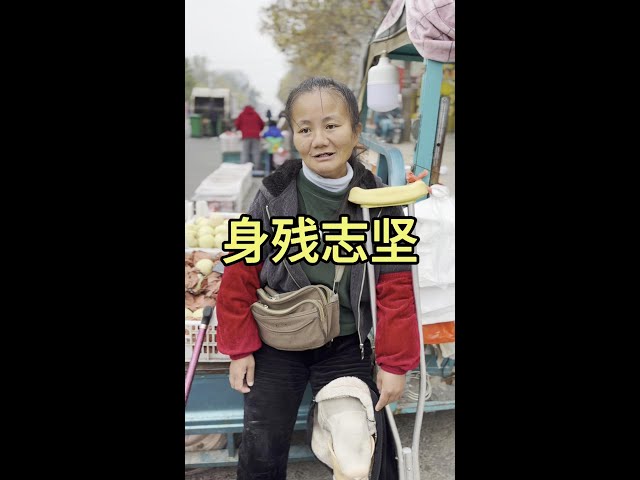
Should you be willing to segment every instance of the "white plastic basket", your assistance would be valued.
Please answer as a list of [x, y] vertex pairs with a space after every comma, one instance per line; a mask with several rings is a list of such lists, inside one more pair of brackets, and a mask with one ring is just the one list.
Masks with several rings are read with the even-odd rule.
[[191, 201], [206, 201], [210, 211], [215, 212], [227, 211], [228, 212], [239, 212], [242, 206], [242, 201], [252, 185], [252, 164], [236, 164], [224, 163], [204, 179], [196, 189]]
[[[204, 338], [200, 354], [198, 358], [198, 362], [230, 362], [230, 356], [218, 352], [216, 339], [217, 321], [214, 308], [214, 312]], [[185, 362], [189, 362], [193, 355], [193, 350], [195, 346], [199, 329], [200, 320], [189, 320], [185, 319]]]
[[[216, 336], [217, 324], [216, 309], [214, 308], [213, 314], [203, 340], [203, 342], [198, 362], [227, 362], [231, 359], [226, 355], [218, 352], [217, 347]], [[193, 355], [193, 350], [195, 346], [201, 320], [195, 320], [185, 319], [185, 362], [189, 362]], [[209, 253], [213, 257], [222, 252], [220, 249], [194, 248], [185, 248], [185, 253], [190, 253], [196, 251], [201, 251]], [[238, 215], [232, 213], [228, 215]]]
[[240, 152], [242, 148], [242, 136], [241, 132], [225, 132], [220, 135], [219, 134], [221, 149], [222, 152]]

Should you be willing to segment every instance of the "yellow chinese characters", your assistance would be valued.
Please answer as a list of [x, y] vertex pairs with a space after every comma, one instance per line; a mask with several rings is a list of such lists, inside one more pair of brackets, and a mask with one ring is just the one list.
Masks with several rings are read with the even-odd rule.
[[[368, 258], [363, 245], [366, 240], [366, 231], [369, 227], [368, 222], [349, 222], [349, 217], [346, 215], [340, 215], [340, 223], [330, 222], [322, 222], [321, 225], [324, 235], [325, 248], [322, 255], [322, 260], [326, 262], [331, 259], [332, 263], [339, 264], [354, 264], [360, 262], [366, 262]], [[349, 256], [341, 256], [341, 248], [348, 253], [354, 252]], [[327, 233], [328, 230], [337, 230], [340, 232], [335, 234]], [[353, 230], [358, 231], [362, 231], [362, 233], [349, 233]], [[354, 243], [357, 243], [354, 248]]]
[[277, 264], [281, 261], [291, 245], [299, 245], [298, 253], [288, 256], [289, 262], [294, 263], [304, 260], [311, 264], [317, 264], [319, 256], [315, 250], [319, 244], [319, 237], [317, 223], [314, 218], [304, 215], [297, 216], [297, 227], [293, 227], [294, 223], [294, 218], [286, 217], [272, 217], [271, 224], [275, 229], [274, 235], [271, 244], [275, 247], [281, 248], [272, 258], [273, 262]]
[[[321, 222], [319, 231], [317, 220], [304, 214], [296, 217], [273, 217], [270, 221], [274, 232], [270, 244], [277, 249], [271, 260], [277, 264], [286, 257], [292, 265], [303, 260], [313, 265], [321, 261], [337, 264], [378, 263], [418, 263], [420, 257], [413, 253], [413, 249], [420, 239], [411, 233], [415, 227], [416, 221], [414, 217], [385, 217], [373, 219], [372, 254], [368, 255], [364, 247], [370, 223], [363, 221], [351, 221], [347, 215], [341, 215], [338, 222]], [[221, 258], [225, 267], [243, 259], [248, 264], [257, 264], [261, 262], [262, 246], [270, 236], [261, 229], [261, 221], [251, 220], [248, 215], [243, 215], [238, 219], [229, 221], [230, 230], [229, 241], [222, 244], [223, 249], [233, 253]], [[319, 255], [321, 241], [323, 250]]]
[[[413, 246], [419, 241], [419, 237], [412, 235], [411, 232], [415, 226], [416, 218], [412, 217], [384, 217], [373, 219], [373, 246], [374, 252], [370, 258], [371, 263], [418, 263], [418, 256], [413, 253]], [[391, 237], [391, 226], [396, 234]]]
[[227, 251], [239, 251], [231, 255], [226, 255], [221, 258], [221, 262], [226, 266], [234, 263], [244, 258], [248, 265], [261, 263], [261, 245], [267, 241], [268, 237], [267, 233], [261, 231], [261, 222], [258, 220], [251, 220], [249, 215], [241, 215], [240, 219], [233, 219], [228, 222], [230, 228], [229, 241], [223, 243], [222, 248]]

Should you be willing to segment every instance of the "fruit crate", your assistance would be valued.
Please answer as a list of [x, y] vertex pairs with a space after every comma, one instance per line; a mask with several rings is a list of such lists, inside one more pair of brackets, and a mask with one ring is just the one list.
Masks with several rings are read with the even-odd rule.
[[[214, 308], [213, 314], [206, 332], [203, 342], [198, 362], [222, 362], [231, 361], [227, 355], [220, 353], [217, 349], [216, 334], [217, 324], [216, 309]], [[199, 320], [185, 318], [185, 362], [189, 362], [192, 357], [201, 321]], [[185, 247], [185, 254], [197, 251], [207, 252], [212, 259], [223, 251], [215, 248], [210, 249], [206, 248], [189, 248]], [[235, 218], [237, 214], [228, 212], [229, 218]]]
[[[217, 324], [216, 313], [214, 307], [214, 312], [204, 338], [200, 354], [198, 358], [198, 362], [226, 362], [230, 361], [230, 357], [219, 352], [217, 348], [216, 336]], [[199, 329], [200, 321], [185, 319], [185, 362], [189, 362], [193, 355], [193, 350], [195, 346]]]
[[209, 211], [216, 212], [226, 211], [229, 212], [240, 212], [243, 199], [250, 190], [252, 185], [252, 164], [244, 164], [222, 163], [219, 167], [202, 181], [200, 185], [196, 188], [192, 201], [206, 201], [208, 206]]

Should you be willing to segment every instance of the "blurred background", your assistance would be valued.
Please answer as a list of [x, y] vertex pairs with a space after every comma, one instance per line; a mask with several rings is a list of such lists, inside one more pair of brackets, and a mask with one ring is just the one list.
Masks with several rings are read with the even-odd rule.
[[[207, 136], [218, 136], [226, 123], [231, 124], [245, 105], [251, 104], [266, 121], [268, 111], [274, 119], [282, 109], [290, 90], [307, 77], [315, 75], [329, 76], [348, 85], [357, 95], [361, 87], [368, 46], [393, 0], [244, 0], [240, 2], [228, 2], [221, 0], [186, 0], [185, 5], [185, 122], [189, 130], [189, 113], [208, 113], [192, 99], [193, 88], [219, 89], [220, 99], [215, 106], [220, 112], [220, 124], [202, 133]], [[380, 119], [388, 117], [405, 119], [400, 138], [392, 139], [396, 143], [410, 141], [411, 120], [418, 110], [418, 94], [424, 66], [415, 62], [391, 60], [399, 71], [403, 100], [401, 108], [387, 115], [376, 115], [371, 110], [367, 118], [366, 131], [381, 133]], [[455, 132], [455, 64], [445, 64], [441, 94], [450, 98], [447, 132]]]

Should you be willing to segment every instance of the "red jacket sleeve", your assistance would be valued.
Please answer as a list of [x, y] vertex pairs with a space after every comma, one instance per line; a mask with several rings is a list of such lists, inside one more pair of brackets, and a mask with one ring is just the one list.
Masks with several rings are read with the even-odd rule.
[[257, 300], [256, 290], [261, 287], [259, 276], [263, 264], [248, 266], [241, 261], [225, 267], [217, 298], [216, 309], [216, 315], [218, 323], [216, 339], [219, 351], [230, 356], [233, 361], [244, 357], [259, 349], [262, 345], [259, 335], [257, 325], [250, 309], [251, 304]]
[[375, 347], [376, 362], [384, 370], [390, 373], [401, 375], [417, 367], [419, 363], [420, 352], [419, 335], [413, 292], [411, 271], [380, 274], [376, 289], [377, 321]]

